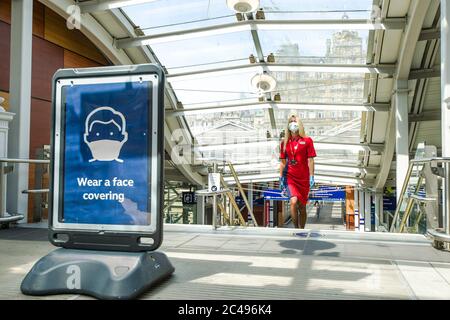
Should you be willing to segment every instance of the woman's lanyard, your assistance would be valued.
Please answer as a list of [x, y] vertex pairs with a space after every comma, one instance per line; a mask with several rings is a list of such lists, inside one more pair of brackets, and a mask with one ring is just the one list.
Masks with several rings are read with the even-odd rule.
[[296, 144], [295, 149], [294, 147], [295, 151], [294, 153], [293, 148], [293, 144], [294, 140], [291, 139], [290, 143], [290, 147], [292, 156], [292, 158], [290, 162], [291, 165], [296, 165], [297, 163], [296, 159], [295, 161], [295, 156], [297, 152], [298, 148], [298, 141]]

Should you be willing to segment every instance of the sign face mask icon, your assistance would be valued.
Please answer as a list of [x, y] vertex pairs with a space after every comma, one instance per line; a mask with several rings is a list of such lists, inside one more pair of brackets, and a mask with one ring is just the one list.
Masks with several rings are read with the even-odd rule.
[[92, 111], [87, 117], [85, 123], [84, 141], [92, 153], [92, 158], [88, 162], [99, 161], [112, 161], [123, 162], [119, 157], [122, 147], [128, 139], [128, 134], [126, 131], [126, 120], [123, 114], [110, 107], [101, 107]]

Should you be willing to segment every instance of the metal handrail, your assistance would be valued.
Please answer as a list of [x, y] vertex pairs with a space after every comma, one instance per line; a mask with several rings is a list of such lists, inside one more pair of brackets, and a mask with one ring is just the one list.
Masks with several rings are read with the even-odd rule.
[[427, 232], [427, 236], [432, 238], [435, 241], [446, 242], [450, 242], [450, 235], [448, 235], [444, 232], [442, 232], [438, 230], [428, 229]]
[[242, 199], [243, 199], [248, 211], [248, 212], [252, 218], [252, 222], [256, 228], [257, 226], [258, 228], [258, 224], [251, 207], [240, 182], [237, 174], [232, 163], [228, 161], [228, 165], [234, 179], [236, 183], [236, 185], [241, 194]]
[[1, 217], [0, 218], [0, 223], [4, 224], [12, 222], [17, 222], [15, 221], [21, 220], [25, 218], [24, 215], [18, 214], [16, 215], [12, 215]]
[[22, 193], [25, 194], [38, 194], [49, 193], [49, 189], [30, 189], [28, 190], [23, 190]]
[[436, 198], [422, 197], [413, 194], [409, 197], [420, 202], [432, 202], [437, 200]]
[[[418, 189], [422, 183], [423, 179], [423, 177], [419, 177], [414, 190], [415, 190], [414, 193], [409, 196], [406, 208], [401, 221], [399, 229], [399, 232], [402, 233], [405, 227], [408, 218], [409, 218], [414, 202], [415, 199], [413, 197], [417, 192]], [[401, 207], [401, 203], [399, 203], [397, 209], [401, 210], [400, 209]]]
[[219, 191], [210, 191], [207, 189], [203, 190], [197, 190], [195, 193], [199, 196], [208, 196], [221, 195], [227, 193], [231, 191], [230, 189], [222, 189]]
[[434, 157], [436, 158], [432, 158], [416, 159], [410, 160], [407, 172], [402, 188], [401, 192], [400, 197], [397, 203], [397, 207], [392, 221], [392, 225], [390, 227], [390, 232], [394, 232], [395, 227], [395, 223], [397, 220], [400, 213], [400, 208], [402, 203], [404, 199], [404, 196], [408, 187], [412, 172], [413, 167], [416, 165], [421, 164], [425, 164], [433, 162], [442, 163], [450, 163], [450, 158], [446, 157]]
[[400, 208], [404, 198], [404, 193], [405, 195], [408, 186], [412, 171], [414, 164], [410, 162], [408, 167], [406, 176], [402, 188], [400, 195], [400, 197], [397, 202], [397, 205], [392, 222], [392, 223], [389, 230], [390, 232], [394, 232], [396, 222], [400, 213]]
[[[38, 164], [50, 164], [50, 160], [36, 159], [30, 159], [8, 158], [0, 158], [0, 186], [1, 190], [0, 199], [0, 223], [6, 223], [13, 222], [24, 219], [24, 215], [20, 214], [11, 215], [7, 215], [6, 210], [6, 183], [4, 179], [3, 175], [8, 173], [6, 163]], [[27, 190], [21, 191], [26, 194], [31, 193], [46, 193], [49, 191], [45, 189], [38, 190]]]
[[435, 157], [437, 158], [432, 158], [416, 159], [410, 160], [410, 165], [413, 164], [423, 164], [432, 162], [445, 163], [450, 163], [450, 158], [448, 157]]
[[39, 164], [50, 164], [50, 160], [36, 159], [26, 159], [8, 158], [0, 158], [0, 163], [20, 163]]

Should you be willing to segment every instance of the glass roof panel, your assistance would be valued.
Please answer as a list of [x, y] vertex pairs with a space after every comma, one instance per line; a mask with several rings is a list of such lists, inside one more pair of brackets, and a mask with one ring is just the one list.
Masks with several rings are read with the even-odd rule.
[[270, 128], [270, 120], [266, 110], [244, 110], [242, 111], [228, 112], [199, 114], [186, 116], [185, 118], [190, 127], [191, 131], [196, 138], [199, 145], [202, 146], [209, 145], [218, 147], [208, 149], [221, 149], [221, 146], [231, 144], [239, 144], [242, 149], [251, 148], [256, 149], [260, 147], [264, 149], [267, 145], [276, 147], [278, 142], [268, 138], [267, 132]]
[[204, 27], [219, 24], [234, 22], [236, 21], [234, 12], [227, 7], [225, 0], [159, 0], [157, 1], [121, 8], [128, 15], [135, 25], [139, 26], [144, 32], [147, 35], [170, 32], [194, 28]]
[[315, 161], [323, 163], [332, 164], [359, 165], [361, 164], [359, 158], [364, 155], [364, 151], [356, 151], [342, 150], [336, 149], [338, 150], [321, 150], [317, 152], [318, 156], [315, 159]]
[[[353, 74], [305, 72], [273, 72], [272, 74], [277, 80], [276, 88], [272, 94], [279, 93], [283, 102], [338, 104], [362, 104], [366, 102], [364, 98], [364, 84], [367, 80], [363, 74]], [[249, 72], [244, 72], [218, 76], [205, 74], [192, 79], [186, 80], [169, 79], [179, 98], [186, 105], [213, 102], [230, 103], [237, 102], [247, 99], [251, 100], [245, 102], [257, 102], [259, 96], [255, 88], [251, 87], [251, 79], [257, 73]], [[279, 115], [277, 118], [286, 119], [289, 112], [283, 113], [278, 110]]]
[[[214, 68], [237, 65], [248, 64], [248, 59], [255, 49], [250, 32], [236, 32], [232, 33], [198, 38], [186, 40], [156, 44], [150, 46], [160, 61], [168, 70], [169, 74], [174, 72], [178, 73], [209, 68]], [[209, 64], [214, 63], [214, 65]]]
[[240, 73], [218, 76], [214, 76], [206, 75], [202, 78], [179, 81], [169, 80], [179, 99], [187, 109], [187, 105], [221, 101], [233, 102], [238, 102], [243, 99], [250, 99], [257, 102], [258, 95], [252, 87], [251, 84], [251, 78], [256, 74], [246, 72], [248, 73]]
[[238, 162], [243, 159], [251, 159], [260, 163], [274, 163], [274, 167], [278, 167], [278, 162], [273, 162], [278, 160], [279, 155], [276, 151], [276, 149], [268, 145], [264, 148], [259, 148], [259, 151], [257, 151], [253, 148], [243, 148], [239, 146], [230, 146], [230, 148], [224, 149], [210, 149], [201, 151], [199, 150], [198, 156], [196, 153], [196, 161], [217, 162], [229, 162], [234, 163]]
[[300, 30], [296, 31], [266, 30], [259, 31], [262, 49], [265, 54], [273, 53], [277, 63], [321, 64], [319, 63], [332, 64], [366, 64], [366, 52], [369, 30], [359, 31], [343, 30], [339, 31], [333, 30], [318, 30], [310, 31]]
[[[273, 161], [269, 162], [265, 161], [267, 162], [262, 162], [257, 164], [237, 165], [233, 165], [234, 168], [237, 173], [252, 174], [274, 174], [279, 171], [279, 164], [277, 161]], [[231, 175], [231, 172], [228, 166], [224, 166], [223, 173], [226, 175]]]
[[323, 103], [350, 104], [359, 104], [364, 103], [364, 84], [367, 81], [364, 74], [327, 73], [311, 72], [274, 72], [272, 74], [278, 82], [274, 92], [279, 93], [283, 102]]
[[260, 6], [265, 12], [266, 19], [305, 19], [309, 20], [332, 19], [341, 19], [344, 15], [350, 19], [368, 19], [372, 16], [373, 0], [301, 0], [261, 0]]
[[[261, 31], [261, 41], [264, 52], [275, 54], [276, 63], [319, 64], [366, 64], [366, 53], [364, 48], [367, 47], [367, 32], [360, 33], [352, 31], [335, 32], [331, 31], [299, 32]], [[281, 93], [284, 101], [294, 101], [348, 103], [362, 102], [365, 76], [364, 74], [338, 73], [325, 73], [317, 72], [299, 73], [289, 72], [281, 73], [277, 72], [274, 75], [278, 81], [276, 90]]]
[[[339, 149], [339, 145], [338, 147], [337, 145], [335, 149], [320, 149], [315, 151], [318, 153], [318, 157], [317, 161], [319, 161], [322, 159], [343, 159], [354, 160], [358, 159], [360, 152], [364, 152], [362, 151], [356, 151]], [[327, 163], [329, 162], [328, 160]]]
[[275, 168], [278, 164], [279, 155], [278, 150], [278, 139], [272, 139], [267, 135], [270, 128], [270, 120], [266, 110], [243, 110], [245, 111], [214, 113], [191, 115], [185, 117], [191, 131], [196, 139], [196, 161], [230, 161], [233, 163], [240, 163], [239, 172], [247, 168], [252, 168], [248, 171], [260, 170], [263, 167]]
[[293, 114], [298, 115], [304, 125], [306, 134], [311, 137], [312, 137], [315, 142], [334, 142], [359, 143], [360, 141], [361, 122], [362, 112], [352, 111], [343, 111], [337, 109], [333, 111], [327, 110], [277, 110], [276, 115], [277, 127], [280, 133], [286, 128], [289, 116]]

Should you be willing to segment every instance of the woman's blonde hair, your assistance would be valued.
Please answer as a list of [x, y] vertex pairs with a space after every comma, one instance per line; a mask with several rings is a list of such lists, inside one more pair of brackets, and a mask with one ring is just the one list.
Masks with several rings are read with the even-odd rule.
[[283, 147], [284, 148], [283, 153], [284, 151], [285, 153], [287, 144], [292, 135], [289, 128], [289, 125], [292, 119], [295, 119], [297, 122], [299, 126], [299, 136], [305, 139], [306, 135], [303, 123], [302, 122], [299, 117], [295, 114], [291, 114], [288, 118], [287, 127], [286, 125], [285, 131]]

